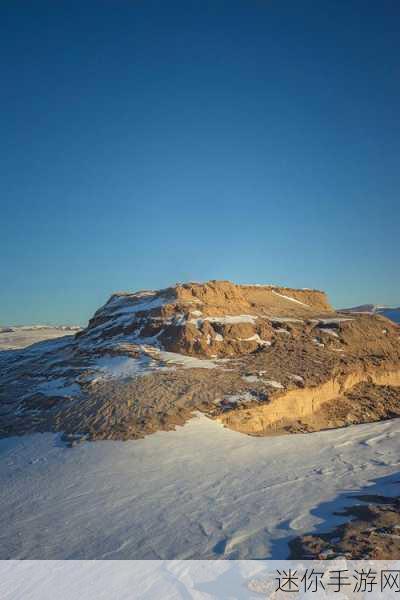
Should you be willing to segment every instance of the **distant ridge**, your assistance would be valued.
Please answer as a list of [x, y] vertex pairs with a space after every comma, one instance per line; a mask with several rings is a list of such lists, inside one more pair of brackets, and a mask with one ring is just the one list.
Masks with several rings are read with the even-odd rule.
[[364, 313], [375, 314], [381, 315], [391, 320], [396, 323], [400, 324], [400, 307], [388, 307], [383, 305], [369, 304], [365, 304], [354, 307], [342, 309], [338, 312]]

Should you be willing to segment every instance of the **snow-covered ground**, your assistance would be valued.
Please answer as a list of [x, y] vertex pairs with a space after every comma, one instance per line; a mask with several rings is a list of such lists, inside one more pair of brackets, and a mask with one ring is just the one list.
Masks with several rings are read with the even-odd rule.
[[[138, 441], [84, 443], [72, 449], [66, 448], [57, 434], [41, 434], [0, 440], [0, 558], [86, 559], [197, 558], [286, 558], [288, 553], [288, 539], [301, 533], [334, 526], [341, 520], [332, 513], [350, 503], [347, 493], [357, 492], [366, 485], [375, 493], [398, 493], [395, 483], [400, 462], [398, 455], [398, 439], [400, 420], [355, 426], [340, 430], [303, 435], [259, 438], [250, 437], [224, 428], [201, 415], [174, 432], [160, 432]], [[58, 328], [18, 328], [12, 332], [0, 332], [0, 348], [20, 347], [47, 338], [54, 338], [74, 332]], [[96, 364], [99, 377], [132, 375], [132, 359], [105, 356]], [[43, 347], [62, 351], [70, 345], [67, 337], [27, 348], [20, 360], [43, 353]], [[66, 393], [70, 392], [61, 370], [59, 380], [41, 383], [43, 390], [55, 385]], [[180, 356], [165, 352], [165, 362], [176, 362]], [[209, 359], [207, 367], [214, 367], [216, 362]]]
[[333, 431], [278, 437], [254, 438], [227, 429], [201, 415], [174, 432], [159, 432], [142, 440], [123, 442], [103, 441], [82, 444], [72, 449], [64, 447], [57, 434], [41, 434], [0, 440], [0, 558], [63, 559], [127, 559], [250, 558], [287, 558], [289, 538], [312, 530], [322, 524], [325, 529], [341, 521], [331, 514], [351, 501], [345, 495], [380, 480], [373, 490], [389, 494], [398, 492], [395, 481], [400, 462], [398, 448], [400, 420], [355, 426]]
[[[362, 598], [370, 600], [396, 600], [395, 573], [399, 571], [400, 561], [366, 561], [361, 565], [359, 561], [339, 560], [327, 561], [322, 565], [320, 561], [223, 561], [219, 560], [201, 561], [166, 561], [158, 560], [136, 561], [0, 561], [0, 596], [2, 600], [110, 600], [259, 600], [285, 597], [306, 600]], [[279, 580], [283, 583], [289, 568], [300, 591], [294, 593], [280, 592], [275, 595]], [[341, 592], [337, 593], [337, 570], [348, 571], [349, 580], [343, 575]], [[380, 591], [379, 579], [383, 570], [390, 576], [382, 578], [386, 584], [384, 591]], [[319, 583], [317, 592], [313, 584], [316, 579], [326, 582], [325, 592]], [[354, 587], [363, 591], [353, 593]], [[315, 576], [311, 574], [313, 568]]]
[[0, 350], [7, 350], [23, 348], [32, 344], [48, 339], [52, 339], [75, 334], [80, 328], [76, 326], [65, 326], [53, 327], [44, 325], [42, 326], [30, 326], [8, 327], [0, 327]]

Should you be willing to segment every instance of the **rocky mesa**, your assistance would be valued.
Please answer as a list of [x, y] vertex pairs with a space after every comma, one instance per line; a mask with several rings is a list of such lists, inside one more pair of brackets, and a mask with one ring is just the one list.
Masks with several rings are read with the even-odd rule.
[[197, 410], [233, 429], [253, 436], [315, 430], [400, 416], [400, 327], [380, 314], [335, 312], [325, 293], [317, 290], [287, 288], [273, 285], [237, 285], [227, 281], [210, 281], [205, 283], [183, 283], [162, 290], [116, 293], [96, 312], [86, 328], [73, 335], [36, 344], [27, 348], [0, 353], [0, 435], [9, 435], [37, 431], [62, 431], [71, 442], [80, 439], [131, 439], [182, 424]]
[[235, 356], [250, 353], [271, 342], [274, 324], [309, 317], [315, 313], [330, 316], [333, 312], [324, 293], [312, 290], [297, 290], [271, 286], [235, 285], [227, 281], [211, 281], [205, 284], [191, 283], [181, 284], [159, 291], [143, 291], [132, 294], [122, 293], [112, 295], [108, 302], [95, 313], [88, 326], [79, 336], [80, 343], [91, 345], [96, 344], [103, 345], [121, 338], [141, 344], [150, 345], [169, 351], [191, 355], [216, 357]]

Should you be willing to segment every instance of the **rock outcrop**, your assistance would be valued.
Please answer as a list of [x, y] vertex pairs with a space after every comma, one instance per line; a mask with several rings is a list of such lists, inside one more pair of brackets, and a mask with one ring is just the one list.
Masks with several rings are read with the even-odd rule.
[[107, 341], [125, 338], [140, 345], [150, 345], [169, 351], [192, 355], [217, 357], [234, 356], [250, 353], [261, 347], [270, 345], [276, 326], [283, 322], [310, 317], [315, 314], [326, 316], [335, 315], [324, 292], [313, 290], [298, 290], [273, 286], [236, 285], [228, 281], [211, 281], [204, 284], [193, 283], [181, 284], [159, 291], [143, 291], [132, 294], [124, 293], [114, 294], [104, 306], [98, 310], [89, 322], [88, 328], [78, 335], [81, 345], [107, 345]]
[[320, 560], [340, 558], [350, 560], [397, 560], [400, 552], [400, 537], [398, 533], [400, 526], [400, 498], [360, 493], [356, 498], [356, 504], [348, 507], [339, 514], [344, 517], [349, 517], [348, 521], [326, 533], [302, 535], [290, 541], [290, 558], [296, 560]]
[[255, 285], [236, 285], [227, 281], [211, 281], [203, 284], [195, 283], [180, 284], [163, 290], [115, 294], [96, 312], [86, 328], [75, 335], [0, 356], [0, 436], [31, 431], [63, 431], [73, 437], [129, 439], [181, 424], [198, 410], [234, 429], [252, 435], [310, 431], [352, 423], [400, 416], [400, 327], [379, 314], [335, 312], [322, 291]]

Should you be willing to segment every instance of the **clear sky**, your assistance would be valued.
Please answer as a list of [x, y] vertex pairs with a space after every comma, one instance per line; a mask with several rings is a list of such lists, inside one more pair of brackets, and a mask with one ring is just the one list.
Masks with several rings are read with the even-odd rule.
[[396, 0], [180, 0], [55, 0], [29, 2], [5, 0], [0, 4], [0, 126], [1, 138], [0, 205], [0, 324], [40, 323], [83, 323], [113, 291], [164, 287], [176, 281], [222, 279], [325, 289], [336, 306], [370, 302], [400, 304], [399, 254], [400, 126], [400, 2]]

